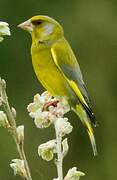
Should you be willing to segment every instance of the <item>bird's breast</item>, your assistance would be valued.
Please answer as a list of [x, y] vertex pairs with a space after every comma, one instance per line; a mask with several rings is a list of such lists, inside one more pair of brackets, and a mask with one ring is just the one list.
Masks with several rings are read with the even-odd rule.
[[58, 69], [54, 62], [53, 57], [52, 59], [51, 49], [50, 47], [46, 48], [39, 48], [34, 46], [33, 45], [31, 49], [32, 57], [32, 62], [34, 69], [34, 70], [39, 81], [41, 82], [45, 89], [46, 89], [51, 93], [54, 95], [65, 96], [69, 95], [68, 94], [69, 89], [68, 84], [65, 79], [61, 73]]

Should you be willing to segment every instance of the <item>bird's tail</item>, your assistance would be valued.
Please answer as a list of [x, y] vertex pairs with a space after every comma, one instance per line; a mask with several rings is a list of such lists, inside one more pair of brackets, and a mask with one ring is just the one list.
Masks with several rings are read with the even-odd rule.
[[94, 135], [93, 130], [90, 119], [87, 113], [81, 104], [77, 104], [75, 108], [73, 108], [73, 112], [74, 110], [75, 112], [79, 117], [84, 126], [85, 126], [90, 139], [94, 155], [96, 156], [97, 155], [97, 151], [95, 139]]

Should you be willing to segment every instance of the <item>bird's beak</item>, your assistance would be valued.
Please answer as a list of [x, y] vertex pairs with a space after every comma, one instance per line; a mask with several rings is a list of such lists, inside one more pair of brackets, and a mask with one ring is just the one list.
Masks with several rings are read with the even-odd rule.
[[31, 20], [28, 20], [18, 25], [19, 28], [20, 26], [20, 28], [25, 30], [31, 33], [32, 33], [32, 32], [34, 28], [33, 23], [32, 25]]

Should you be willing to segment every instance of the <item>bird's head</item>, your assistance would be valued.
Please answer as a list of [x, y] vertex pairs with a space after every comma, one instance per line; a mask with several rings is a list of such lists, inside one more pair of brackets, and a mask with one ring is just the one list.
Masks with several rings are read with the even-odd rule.
[[53, 41], [62, 37], [63, 35], [63, 29], [59, 23], [55, 20], [47, 16], [37, 15], [39, 16], [34, 16], [26, 21], [18, 25], [18, 27], [19, 27], [27, 31], [31, 34], [33, 42], [34, 41], [38, 41], [42, 42], [47, 41]]

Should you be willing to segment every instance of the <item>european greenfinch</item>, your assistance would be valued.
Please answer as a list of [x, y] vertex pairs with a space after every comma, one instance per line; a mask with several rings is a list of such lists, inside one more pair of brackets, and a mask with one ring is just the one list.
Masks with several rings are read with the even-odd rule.
[[78, 62], [69, 44], [65, 38], [63, 29], [61, 25], [55, 20], [47, 16], [37, 15], [39, 16], [35, 16], [17, 26], [27, 31], [31, 34], [32, 40], [31, 52], [32, 58], [32, 63], [37, 77], [47, 91], [48, 90], [54, 97], [59, 96], [67, 98], [69, 104], [71, 108], [79, 117], [84, 126], [85, 126], [91, 141], [92, 147], [95, 156], [97, 152], [95, 140], [92, 125], [96, 125], [96, 120], [93, 112], [92, 111], [90, 102], [89, 97], [87, 91]]

